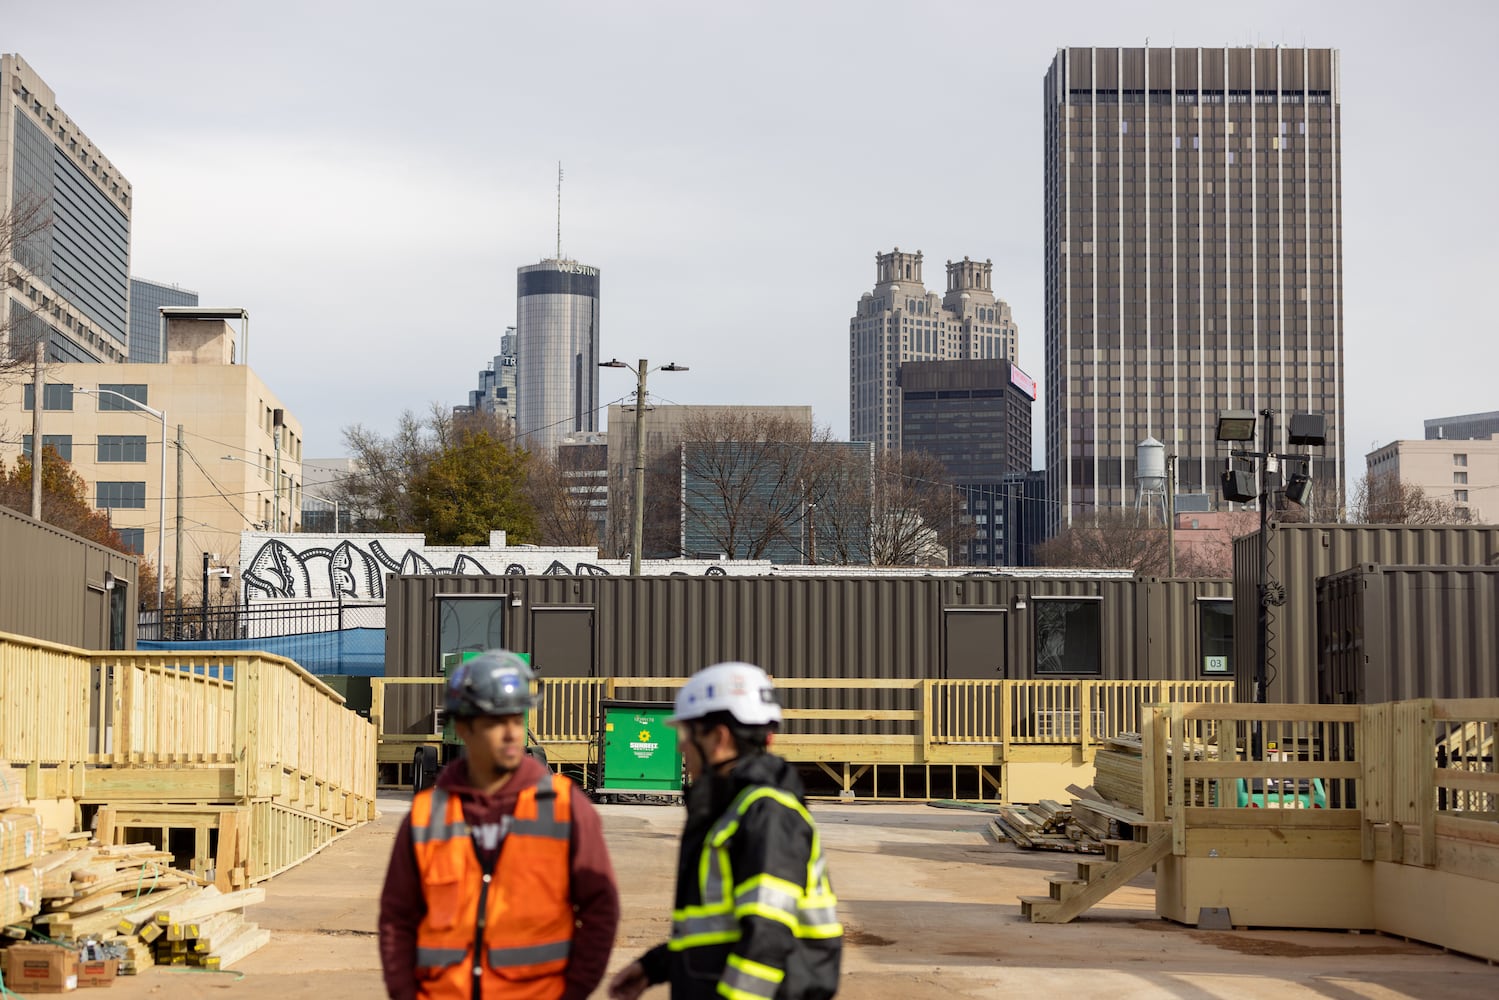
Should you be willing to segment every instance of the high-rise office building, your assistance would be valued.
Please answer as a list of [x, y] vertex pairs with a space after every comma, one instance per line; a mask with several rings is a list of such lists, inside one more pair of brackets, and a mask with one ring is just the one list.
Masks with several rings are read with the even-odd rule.
[[199, 293], [178, 286], [132, 277], [130, 281], [130, 318], [128, 359], [129, 363], [163, 363], [166, 359], [164, 343], [165, 322], [158, 309], [164, 307], [195, 307], [199, 305]]
[[516, 419], [517, 371], [516, 334], [514, 327], [509, 327], [501, 339], [501, 352], [494, 357], [490, 367], [479, 373], [478, 388], [469, 391], [467, 404], [455, 407], [455, 413], [486, 414], [497, 417], [509, 425]]
[[1290, 413], [1319, 412], [1327, 419], [1328, 439], [1312, 469], [1321, 496], [1333, 496], [1342, 483], [1344, 428], [1339, 54], [1335, 49], [1060, 48], [1045, 79], [1046, 464], [1055, 518], [1063, 525], [1089, 507], [1119, 507], [1134, 500], [1136, 445], [1154, 436], [1175, 456], [1178, 492], [1214, 494], [1229, 448], [1215, 441], [1220, 409], [1276, 410], [1277, 450], [1284, 450]]
[[125, 362], [129, 353], [129, 330], [131, 185], [57, 104], [54, 92], [17, 54], [0, 55], [0, 215], [16, 226], [14, 244], [0, 247], [0, 351], [28, 355], [36, 341], [45, 341], [49, 359], [61, 362]]
[[1035, 382], [1008, 359], [908, 362], [900, 369], [901, 411], [901, 447], [905, 452], [920, 451], [941, 461], [947, 478], [965, 497], [964, 509], [974, 529], [973, 537], [962, 543], [955, 559], [967, 565], [1003, 565], [1007, 552], [1006, 539], [1011, 527], [1006, 522], [1007, 477], [1022, 476], [1031, 471], [1032, 413], [1036, 392]]
[[564, 435], [598, 429], [599, 269], [570, 260], [549, 259], [518, 270], [517, 339], [517, 433], [525, 446], [552, 455]]
[[1424, 435], [1427, 440], [1485, 440], [1499, 434], [1499, 410], [1424, 420]]
[[1015, 358], [1018, 335], [1008, 304], [993, 295], [991, 261], [947, 261], [947, 287], [943, 297], [926, 290], [922, 276], [922, 253], [901, 252], [897, 246], [891, 253], [877, 253], [877, 282], [873, 291], [863, 294], [850, 324], [850, 440], [873, 442], [883, 448], [900, 447], [901, 422], [899, 370], [908, 361]]

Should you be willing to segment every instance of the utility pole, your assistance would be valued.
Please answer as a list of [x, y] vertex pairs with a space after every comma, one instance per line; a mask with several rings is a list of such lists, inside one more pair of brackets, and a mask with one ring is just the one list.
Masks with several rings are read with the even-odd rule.
[[[182, 600], [183, 541], [184, 511], [183, 505], [184, 485], [183, 425], [178, 424], [176, 447], [176, 476], [177, 484], [175, 540], [175, 584], [174, 593], [180, 628]], [[164, 622], [165, 608], [162, 612]]]
[[273, 488], [274, 507], [272, 523], [274, 532], [280, 533], [280, 468], [281, 434], [284, 421], [284, 409], [277, 408], [273, 410], [273, 431], [274, 453]]
[[640, 576], [643, 538], [645, 446], [644, 437], [644, 417], [647, 395], [646, 387], [648, 370], [648, 359], [639, 359], [635, 425], [634, 472], [634, 513], [632, 533], [630, 575]]
[[1176, 575], [1176, 558], [1174, 533], [1175, 529], [1175, 508], [1174, 503], [1176, 474], [1175, 469], [1176, 454], [1167, 454], [1167, 491], [1166, 495], [1168, 540], [1168, 577], [1174, 579]]
[[45, 339], [39, 339], [35, 345], [31, 467], [32, 479], [31, 516], [38, 521], [42, 519], [42, 472], [44, 388]]
[[204, 551], [203, 558], [202, 593], [201, 602], [201, 633], [200, 638], [206, 641], [208, 637], [208, 595], [210, 560], [210, 553]]
[[[650, 372], [648, 360], [642, 357], [638, 367], [631, 369], [637, 376], [637, 389], [635, 427], [634, 486], [634, 511], [632, 531], [630, 576], [639, 576], [643, 542], [645, 446], [644, 435], [644, 415], [647, 397], [647, 376]], [[606, 362], [599, 362], [599, 367], [618, 368], [632, 368], [628, 364], [616, 358]], [[669, 363], [657, 369], [661, 371], [676, 372], [689, 370], [688, 366]]]

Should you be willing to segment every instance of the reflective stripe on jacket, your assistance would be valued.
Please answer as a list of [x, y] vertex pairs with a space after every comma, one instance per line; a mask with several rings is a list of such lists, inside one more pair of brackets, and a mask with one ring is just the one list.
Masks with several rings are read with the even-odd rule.
[[[675, 909], [669, 949], [699, 967], [720, 966], [716, 993], [731, 1000], [770, 1000], [780, 993], [788, 971], [738, 954], [732, 946], [742, 939], [742, 921], [757, 918], [781, 924], [793, 934], [798, 948], [813, 951], [837, 949], [842, 932], [815, 822], [796, 796], [772, 786], [756, 785], [743, 789], [708, 832], [698, 860], [696, 885], [698, 901]], [[730, 849], [751, 807], [762, 800], [795, 813], [809, 827], [811, 848], [801, 885], [765, 872], [733, 872]]]
[[438, 786], [415, 795], [411, 815], [412, 844], [428, 910], [416, 933], [419, 995], [424, 1000], [481, 1000], [492, 997], [519, 1000], [555, 1000], [562, 995], [575, 918], [570, 898], [571, 781], [548, 772], [535, 786], [521, 792], [503, 835], [494, 872], [485, 872], [459, 799]]

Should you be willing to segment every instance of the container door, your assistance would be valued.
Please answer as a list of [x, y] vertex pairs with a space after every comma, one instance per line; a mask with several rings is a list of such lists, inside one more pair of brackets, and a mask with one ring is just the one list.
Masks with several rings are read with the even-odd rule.
[[942, 676], [953, 680], [999, 680], [1008, 677], [1005, 651], [1006, 625], [1006, 610], [997, 608], [951, 609], [944, 609], [944, 631], [945, 667]]
[[560, 608], [534, 608], [532, 615], [532, 664], [541, 678], [590, 677], [594, 675], [593, 607], [564, 607]]

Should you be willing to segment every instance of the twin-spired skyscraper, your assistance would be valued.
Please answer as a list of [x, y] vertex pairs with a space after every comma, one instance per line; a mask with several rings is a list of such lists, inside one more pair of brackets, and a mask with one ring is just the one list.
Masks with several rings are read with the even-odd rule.
[[1220, 409], [1277, 410], [1278, 450], [1285, 447], [1286, 414], [1317, 411], [1327, 418], [1328, 442], [1312, 471], [1324, 497], [1341, 484], [1344, 449], [1342, 259], [1339, 54], [1336, 50], [1275, 48], [1060, 48], [1044, 82], [1046, 339], [1045, 388], [1047, 479], [1056, 528], [1092, 507], [1116, 507], [1133, 502], [1136, 445], [1157, 437], [1175, 457], [1177, 492], [1215, 494], [1227, 449], [1214, 440]]

